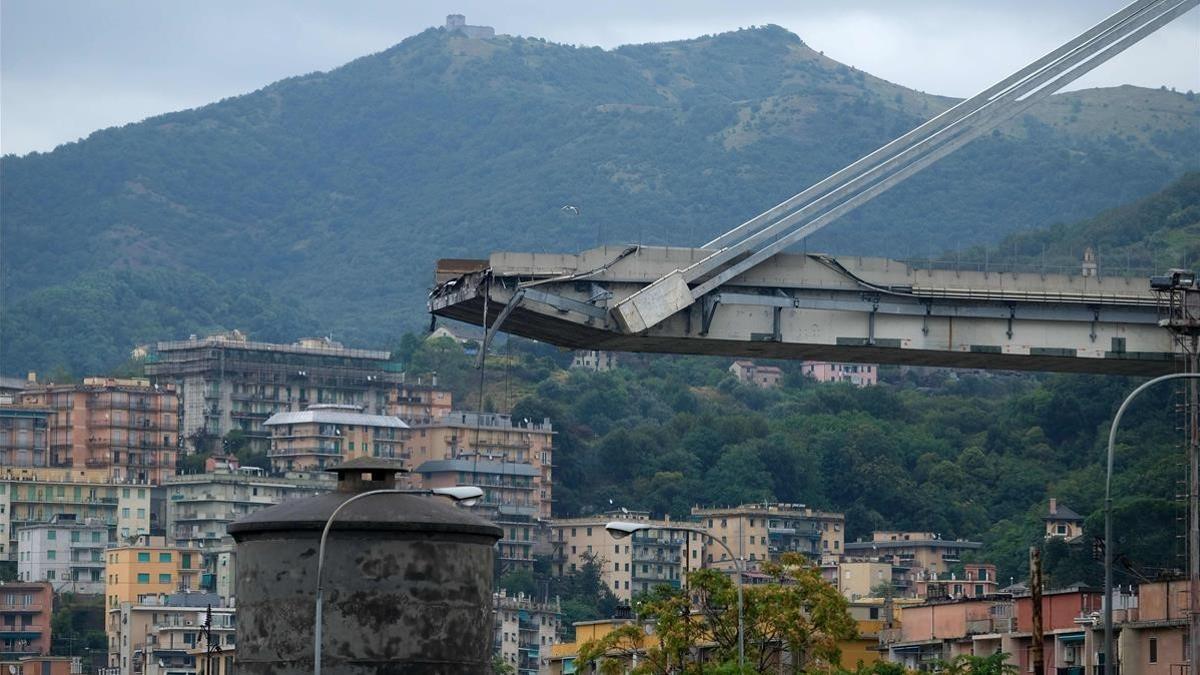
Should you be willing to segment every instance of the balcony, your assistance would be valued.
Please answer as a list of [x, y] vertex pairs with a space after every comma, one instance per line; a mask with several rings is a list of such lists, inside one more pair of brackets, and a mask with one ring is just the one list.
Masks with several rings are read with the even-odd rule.
[[17, 612], [18, 613], [40, 613], [46, 608], [41, 602], [27, 604], [15, 603], [0, 603], [0, 612], [7, 613]]

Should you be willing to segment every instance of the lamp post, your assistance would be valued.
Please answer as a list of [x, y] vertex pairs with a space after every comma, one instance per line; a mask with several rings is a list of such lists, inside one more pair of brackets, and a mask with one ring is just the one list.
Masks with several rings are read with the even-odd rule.
[[[1115, 441], [1120, 422], [1125, 411], [1134, 398], [1149, 387], [1164, 381], [1186, 378], [1193, 379], [1200, 378], [1200, 373], [1176, 373], [1160, 376], [1143, 383], [1127, 396], [1118, 409], [1110, 429], [1107, 452], [1107, 469], [1105, 485], [1105, 502], [1104, 506], [1105, 522], [1104, 555], [1105, 592], [1104, 625], [1104, 675], [1114, 675], [1113, 641], [1112, 526], [1112, 511], [1111, 482], [1113, 473]], [[1190, 540], [1194, 533], [1189, 530], [1189, 549], [1192, 545]], [[1191, 522], [1188, 527], [1195, 528], [1197, 523]], [[1194, 514], [1189, 514], [1189, 520], [1194, 519]]]
[[737, 632], [738, 646], [738, 659], [739, 673], [744, 671], [744, 629], [743, 618], [744, 610], [742, 590], [744, 570], [742, 561], [735, 556], [728, 545], [702, 529], [653, 525], [645, 523], [622, 521], [613, 521], [606, 524], [605, 528], [613, 538], [618, 539], [629, 536], [639, 531], [654, 529], [670, 532], [696, 533], [712, 541], [725, 550], [733, 561], [737, 572], [737, 580], [738, 628]]
[[370, 496], [386, 494], [433, 495], [448, 497], [467, 506], [471, 506], [485, 494], [481, 488], [473, 486], [457, 486], [455, 487], [424, 489], [402, 489], [394, 488], [373, 490], [357, 494], [344, 501], [331, 513], [322, 531], [319, 544], [317, 566], [317, 590], [315, 606], [314, 639], [314, 675], [321, 675], [322, 661], [323, 571], [323, 562], [327, 537], [338, 514], [351, 503]]

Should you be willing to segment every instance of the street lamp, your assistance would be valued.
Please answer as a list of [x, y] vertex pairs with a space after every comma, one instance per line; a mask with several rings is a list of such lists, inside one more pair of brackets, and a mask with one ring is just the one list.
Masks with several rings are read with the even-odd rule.
[[[1127, 396], [1118, 409], [1110, 429], [1107, 451], [1107, 469], [1105, 485], [1105, 503], [1104, 507], [1105, 523], [1104, 556], [1105, 590], [1104, 627], [1104, 652], [1105, 658], [1104, 675], [1114, 675], [1115, 669], [1113, 653], [1112, 531], [1112, 509], [1111, 486], [1114, 464], [1114, 453], [1116, 436], [1121, 419], [1127, 407], [1137, 395], [1153, 385], [1168, 380], [1186, 378], [1193, 379], [1200, 378], [1200, 373], [1175, 373], [1157, 377], [1142, 384]], [[1189, 552], [1192, 545], [1193, 532], [1189, 532]], [[1189, 528], [1196, 528], [1194, 519]], [[1191, 588], [1191, 593], [1196, 593], [1195, 588]], [[1194, 518], [1194, 514], [1190, 514], [1189, 519]]]
[[696, 533], [712, 541], [725, 550], [733, 561], [737, 572], [737, 579], [738, 629], [737, 633], [738, 643], [738, 658], [739, 672], [744, 671], [744, 631], [743, 618], [744, 610], [742, 589], [744, 572], [742, 561], [736, 557], [726, 543], [701, 529], [654, 525], [650, 524], [625, 521], [613, 521], [606, 524], [605, 528], [614, 539], [621, 539], [629, 536], [639, 531], [655, 529], [668, 532]]
[[468, 506], [474, 505], [485, 494], [481, 488], [474, 486], [456, 486], [452, 487], [425, 489], [404, 489], [394, 488], [373, 490], [357, 494], [342, 502], [330, 515], [323, 528], [319, 544], [317, 566], [317, 590], [315, 608], [314, 641], [314, 675], [321, 675], [322, 661], [323, 563], [327, 538], [336, 517], [349, 504], [366, 497], [385, 494], [432, 495], [449, 497], [456, 502]]

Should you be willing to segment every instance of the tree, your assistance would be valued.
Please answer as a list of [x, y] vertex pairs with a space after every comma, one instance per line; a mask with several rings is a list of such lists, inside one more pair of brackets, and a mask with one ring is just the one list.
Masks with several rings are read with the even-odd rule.
[[[708, 658], [725, 667], [735, 667], [738, 647], [738, 609], [736, 585], [725, 574], [710, 568], [689, 573], [687, 590], [678, 591], [665, 586], [639, 598], [639, 619], [654, 626], [649, 632], [632, 623], [581, 647], [578, 662], [584, 664], [595, 661], [601, 669], [630, 662], [633, 652], [639, 654], [638, 666], [631, 671], [638, 674], [692, 673], [700, 667], [700, 644], [714, 643]], [[788, 553], [777, 562], [763, 564], [762, 571], [773, 578], [775, 582], [744, 588], [744, 642], [748, 672], [760, 673], [775, 672], [787, 653], [795, 673], [812, 668], [838, 667], [840, 656], [839, 642], [856, 636], [856, 626], [847, 609], [847, 603], [837, 590], [823, 580], [818, 569], [798, 554]], [[652, 642], [643, 636], [652, 632]]]
[[517, 671], [511, 664], [507, 663], [501, 655], [494, 655], [491, 664], [491, 671], [492, 675], [516, 675]]
[[980, 656], [960, 655], [949, 661], [940, 661], [941, 672], [947, 675], [1016, 675], [1019, 671], [1017, 666], [1007, 662], [1011, 655], [1001, 652], [997, 652], [988, 656]]

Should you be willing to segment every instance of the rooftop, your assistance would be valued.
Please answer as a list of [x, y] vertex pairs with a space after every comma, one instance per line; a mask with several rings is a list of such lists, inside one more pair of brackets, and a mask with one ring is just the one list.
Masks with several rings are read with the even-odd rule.
[[264, 426], [274, 426], [313, 423], [350, 425], [407, 429], [408, 425], [398, 417], [383, 415], [368, 414], [345, 408], [327, 408], [315, 406], [303, 411], [275, 413], [264, 422]]
[[254, 351], [331, 356], [371, 359], [386, 361], [390, 360], [390, 353], [386, 351], [346, 348], [339, 343], [327, 340], [317, 340], [306, 338], [292, 344], [282, 344], [251, 341], [243, 338], [239, 339], [222, 336], [211, 336], [203, 338], [190, 338], [186, 340], [158, 342], [155, 349], [159, 352], [181, 351], [209, 347]]

